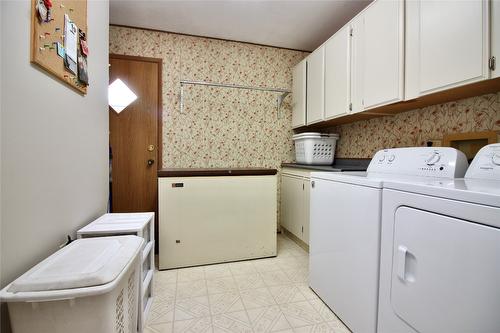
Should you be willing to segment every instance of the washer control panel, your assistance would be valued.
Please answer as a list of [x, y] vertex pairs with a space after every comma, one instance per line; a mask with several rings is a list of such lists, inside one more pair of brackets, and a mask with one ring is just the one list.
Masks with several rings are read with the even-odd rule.
[[470, 166], [466, 173], [465, 178], [472, 179], [493, 179], [500, 180], [500, 144], [491, 144], [484, 147], [477, 153]]
[[367, 171], [374, 173], [388, 173], [397, 175], [420, 176], [451, 178], [460, 178], [464, 176], [468, 166], [467, 159], [463, 153], [453, 148], [447, 147], [413, 147], [409, 148], [403, 148], [385, 149], [377, 152], [372, 159]]

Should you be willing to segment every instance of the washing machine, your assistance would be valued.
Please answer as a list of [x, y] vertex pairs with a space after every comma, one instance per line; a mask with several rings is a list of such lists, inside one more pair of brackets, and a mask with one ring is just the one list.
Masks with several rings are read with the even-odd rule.
[[309, 285], [331, 310], [355, 333], [376, 333], [377, 319], [382, 192], [384, 182], [388, 180], [436, 177], [440, 179], [451, 179], [464, 176], [468, 164], [464, 154], [452, 148], [438, 148], [420, 147], [379, 150], [372, 159], [366, 172], [322, 173], [311, 173], [310, 227], [310, 264]]
[[378, 333], [449, 333], [491, 333], [500, 332], [500, 144], [485, 146], [477, 154], [463, 179], [417, 180], [406, 182], [390, 181], [384, 182], [382, 209], [381, 249], [378, 329]]

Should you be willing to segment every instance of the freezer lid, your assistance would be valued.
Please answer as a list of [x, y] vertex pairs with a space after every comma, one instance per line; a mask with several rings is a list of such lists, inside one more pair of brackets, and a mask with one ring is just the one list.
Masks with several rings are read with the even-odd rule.
[[37, 292], [79, 288], [103, 285], [113, 281], [118, 276], [131, 260], [135, 259], [142, 247], [143, 239], [136, 236], [117, 236], [115, 237], [105, 237], [80, 239], [73, 242], [44, 260], [14, 281], [7, 290], [12, 293], [21, 292]]

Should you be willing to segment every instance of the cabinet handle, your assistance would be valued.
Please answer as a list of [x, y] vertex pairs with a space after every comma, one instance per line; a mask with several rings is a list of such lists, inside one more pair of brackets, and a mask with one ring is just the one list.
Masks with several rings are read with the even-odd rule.
[[315, 181], [311, 181], [311, 187], [314, 188], [315, 186]]
[[496, 69], [496, 60], [495, 56], [493, 56], [489, 58], [489, 69], [493, 71]]

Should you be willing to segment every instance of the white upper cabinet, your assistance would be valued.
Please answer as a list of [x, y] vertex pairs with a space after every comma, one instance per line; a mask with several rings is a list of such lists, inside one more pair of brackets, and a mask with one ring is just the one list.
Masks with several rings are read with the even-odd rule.
[[494, 78], [500, 77], [500, 70], [499, 66], [500, 58], [500, 0], [495, 0], [491, 2], [491, 39], [490, 37], [491, 43], [491, 61], [496, 63], [495, 64], [491, 63], [491, 77]]
[[324, 120], [324, 94], [325, 84], [324, 80], [325, 74], [324, 68], [325, 52], [324, 46], [321, 46], [307, 57], [307, 81], [306, 120], [307, 124], [315, 123]]
[[489, 0], [465, 1], [413, 0], [406, 2], [406, 81], [405, 98], [410, 99], [431, 93], [459, 86], [489, 78], [488, 62], [489, 58]]
[[292, 88], [292, 128], [295, 128], [306, 125], [306, 83], [307, 63], [305, 58], [298, 64], [294, 68], [292, 73], [293, 77]]
[[375, 0], [295, 68], [293, 87], [294, 102], [292, 123], [295, 128], [384, 106], [492, 78], [500, 77], [500, 67], [494, 63], [500, 63], [500, 0]]
[[403, 100], [404, 73], [404, 2], [391, 0], [378, 0], [364, 12], [364, 52], [363, 56], [364, 60], [363, 100], [364, 108], [367, 109]]
[[348, 114], [350, 101], [350, 38], [350, 26], [347, 25], [340, 30], [325, 43], [325, 106], [324, 104], [325, 119], [329, 119]]
[[363, 40], [364, 34], [362, 33], [364, 29], [364, 20], [362, 16], [359, 15], [353, 19], [351, 23], [351, 95], [351, 112], [354, 113], [363, 111], [363, 85], [364, 69], [363, 71], [364, 63], [364, 44]]
[[370, 5], [352, 21], [352, 93], [353, 112], [358, 112], [403, 100], [404, 73], [404, 1], [378, 0]]

